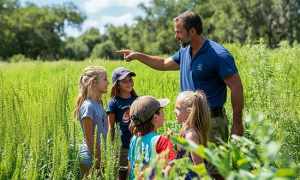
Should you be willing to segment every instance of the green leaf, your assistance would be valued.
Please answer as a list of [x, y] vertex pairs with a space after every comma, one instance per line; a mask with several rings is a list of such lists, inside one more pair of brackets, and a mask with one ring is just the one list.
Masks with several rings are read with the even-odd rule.
[[275, 176], [280, 177], [294, 177], [296, 176], [296, 172], [295, 169], [287, 168], [281, 168], [283, 169], [278, 169], [275, 175]]

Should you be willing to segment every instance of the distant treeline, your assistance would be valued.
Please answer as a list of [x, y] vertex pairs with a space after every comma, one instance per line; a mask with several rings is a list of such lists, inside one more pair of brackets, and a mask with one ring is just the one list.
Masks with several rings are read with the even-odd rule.
[[130, 26], [126, 25], [117, 27], [107, 23], [106, 32], [100, 33], [98, 29], [94, 28], [89, 29], [77, 38], [67, 37], [64, 29], [66, 25], [78, 27], [83, 23], [86, 17], [75, 5], [71, 3], [46, 7], [40, 7], [33, 4], [27, 4], [21, 7], [18, 0], [0, 0], [0, 60], [8, 61], [13, 56], [23, 56], [34, 59], [42, 59], [57, 60], [63, 58], [81, 60], [89, 57], [114, 59], [119, 57], [112, 53], [114, 50], [128, 48], [152, 54], [172, 54], [178, 47], [174, 37], [173, 18], [179, 14], [187, 10], [192, 10], [198, 13], [202, 16], [204, 25], [204, 34], [214, 40], [222, 42], [249, 43], [255, 43], [259, 41], [264, 41], [269, 48], [276, 48], [281, 41], [287, 41], [290, 45], [300, 42], [300, 0], [294, 0], [206, 0], [153, 0], [149, 5], [141, 4], [137, 7], [144, 11], [144, 15], [136, 18], [136, 23]]

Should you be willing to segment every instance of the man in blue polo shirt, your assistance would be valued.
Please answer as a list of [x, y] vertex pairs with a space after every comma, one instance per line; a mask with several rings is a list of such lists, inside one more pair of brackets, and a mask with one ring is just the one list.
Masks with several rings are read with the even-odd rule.
[[202, 21], [200, 16], [190, 11], [186, 11], [174, 19], [175, 31], [175, 38], [181, 43], [181, 48], [172, 56], [165, 59], [157, 56], [153, 56], [130, 50], [124, 50], [118, 51], [128, 61], [135, 59], [157, 70], [180, 70], [180, 83], [181, 91], [190, 90], [202, 90], [206, 94], [211, 111], [211, 123], [212, 129], [210, 132], [210, 140], [216, 142], [221, 138], [222, 140], [227, 141], [228, 137], [228, 127], [227, 120], [224, 109], [224, 105], [226, 101], [227, 85], [231, 91], [231, 98], [233, 113], [233, 122], [231, 130], [231, 134], [242, 136], [244, 130], [242, 120], [242, 112], [244, 103], [243, 96], [243, 89], [240, 77], [232, 55], [221, 45], [211, 40], [206, 39], [202, 34]]

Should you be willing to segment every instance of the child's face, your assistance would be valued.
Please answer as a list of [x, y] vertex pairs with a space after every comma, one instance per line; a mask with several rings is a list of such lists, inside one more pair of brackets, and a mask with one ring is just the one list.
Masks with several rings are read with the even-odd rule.
[[163, 108], [160, 108], [159, 114], [155, 114], [153, 117], [152, 123], [153, 123], [155, 129], [157, 129], [161, 127], [162, 125], [163, 127], [164, 119], [164, 113]]
[[174, 112], [175, 110], [176, 119], [178, 123], [183, 124], [187, 119], [189, 115], [189, 113], [187, 109], [183, 104], [183, 102], [179, 100], [180, 101], [176, 101], [175, 105], [175, 109]]
[[96, 85], [95, 86], [96, 92], [102, 93], [106, 93], [107, 92], [108, 84], [109, 84], [106, 73], [104, 74], [102, 74], [98, 76], [98, 81], [96, 81]]
[[119, 87], [120, 91], [125, 92], [126, 92], [130, 93], [133, 89], [134, 84], [133, 80], [131, 76], [128, 76], [124, 79], [119, 81]]

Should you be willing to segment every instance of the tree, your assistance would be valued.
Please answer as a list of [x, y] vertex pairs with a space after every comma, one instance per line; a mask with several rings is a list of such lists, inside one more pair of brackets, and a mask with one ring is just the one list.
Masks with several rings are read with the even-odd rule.
[[89, 29], [80, 36], [79, 39], [87, 45], [89, 49], [89, 54], [91, 53], [95, 46], [95, 45], [100, 43], [104, 41], [104, 36], [101, 36], [99, 29], [95, 28], [90, 28], [92, 29]]
[[110, 24], [107, 24], [106, 27], [107, 34], [106, 34], [109, 41], [112, 42], [117, 49], [126, 48], [128, 47], [128, 37], [129, 27], [126, 25], [117, 27]]
[[4, 34], [2, 41], [2, 47], [0, 51], [0, 56], [6, 58], [16, 54], [24, 54], [26, 57], [35, 58], [41, 57], [42, 58], [56, 59], [60, 57], [63, 51], [63, 44], [62, 39], [65, 35], [64, 30], [65, 24], [73, 25], [76, 26], [83, 22], [84, 17], [72, 3], [61, 6], [47, 7], [38, 7], [33, 4], [29, 4], [24, 7], [19, 7], [15, 8], [11, 11], [6, 13], [3, 19], [6, 24], [2, 25], [4, 28], [0, 30], [0, 34]]
[[96, 45], [93, 50], [91, 56], [91, 57], [95, 58], [99, 58], [114, 59], [118, 58], [118, 56], [117, 56], [112, 52], [116, 50], [117, 50], [114, 44], [111, 40], [108, 40], [104, 42]]
[[0, 57], [3, 56], [1, 57], [7, 58], [7, 53], [8, 55], [10, 53], [10, 49], [7, 49], [8, 46], [7, 45], [11, 43], [9, 42], [12, 42], [14, 38], [14, 33], [12, 33], [9, 27], [10, 16], [9, 18], [10, 12], [11, 12], [15, 11], [19, 6], [17, 1], [11, 0], [0, 0]]
[[225, 41], [246, 43], [244, 42], [255, 42], [262, 38], [267, 42], [268, 46], [274, 48], [283, 40], [288, 40], [291, 44], [295, 41], [300, 42], [300, 38], [297, 34], [300, 28], [300, 2], [296, 0], [253, 0], [249, 1], [239, 0], [238, 1], [232, 0], [227, 0], [221, 3], [216, 0], [211, 0], [214, 5], [214, 14], [212, 17], [211, 25], [213, 26], [213, 30], [212, 35], [218, 39]]
[[225, 0], [221, 3], [217, 0], [153, 0], [148, 6], [142, 3], [138, 6], [145, 14], [135, 18], [135, 22], [131, 25], [116, 26], [109, 24], [106, 25], [106, 30], [102, 35], [97, 28], [90, 29], [77, 38], [67, 38], [64, 31], [65, 25], [77, 27], [84, 21], [85, 17], [74, 4], [70, 3], [62, 6], [44, 7], [38, 7], [33, 4], [28, 4], [24, 7], [20, 7], [17, 0], [0, 0], [0, 57], [7, 58], [15, 54], [22, 54], [28, 57], [35, 58], [39, 57], [44, 58], [56, 59], [65, 56], [74, 59], [81, 59], [89, 56], [102, 57], [114, 57], [110, 49], [123, 49], [127, 48], [151, 54], [173, 54], [179, 47], [174, 37], [174, 25], [173, 18], [187, 10], [191, 10], [199, 14], [203, 20], [203, 29], [204, 35], [211, 39], [221, 42], [255, 43], [261, 39], [271, 48], [277, 47], [280, 41], [286, 40], [291, 44], [296, 42], [300, 42], [300, 0]]
[[64, 57], [71, 59], [78, 60], [82, 60], [88, 57], [90, 53], [89, 48], [83, 41], [79, 39], [69, 38], [65, 46], [65, 50]]

